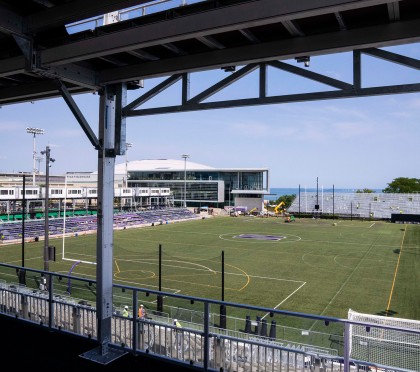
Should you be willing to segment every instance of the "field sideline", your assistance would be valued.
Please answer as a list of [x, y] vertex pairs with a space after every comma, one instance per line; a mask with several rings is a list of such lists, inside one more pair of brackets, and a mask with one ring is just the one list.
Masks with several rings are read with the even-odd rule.
[[[312, 314], [346, 318], [349, 308], [359, 312], [420, 320], [420, 298], [418, 294], [420, 279], [420, 225], [403, 225], [380, 221], [360, 221], [336, 220], [336, 227], [331, 220], [298, 219], [294, 222], [285, 223], [283, 218], [231, 217], [210, 218], [132, 229], [114, 231], [114, 282], [138, 287], [158, 289], [159, 263], [158, 259], [159, 245], [162, 249], [162, 291], [194, 296], [221, 299], [222, 251], [224, 255], [225, 281], [224, 295], [226, 301]], [[66, 238], [63, 251], [63, 239], [50, 239], [50, 245], [56, 246], [56, 262], [50, 262], [50, 271], [67, 274], [76, 261], [95, 262], [96, 234]], [[43, 241], [25, 244], [25, 266], [43, 270]], [[21, 244], [0, 246], [0, 262], [21, 265]], [[96, 265], [81, 262], [74, 267], [72, 274], [95, 279]]]

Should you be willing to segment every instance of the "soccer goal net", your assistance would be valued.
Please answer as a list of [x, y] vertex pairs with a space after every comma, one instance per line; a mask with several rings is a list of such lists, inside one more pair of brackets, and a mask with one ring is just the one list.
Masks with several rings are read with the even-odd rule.
[[[420, 321], [360, 313], [354, 311], [350, 309], [348, 313], [348, 319], [353, 321], [370, 323], [379, 327], [373, 326], [369, 327], [354, 324], [350, 326], [350, 332], [351, 348], [350, 352], [351, 358], [366, 361], [377, 364], [414, 371], [420, 371]], [[386, 326], [402, 328], [409, 330], [417, 330], [417, 333], [401, 330], [381, 328], [381, 326]]]

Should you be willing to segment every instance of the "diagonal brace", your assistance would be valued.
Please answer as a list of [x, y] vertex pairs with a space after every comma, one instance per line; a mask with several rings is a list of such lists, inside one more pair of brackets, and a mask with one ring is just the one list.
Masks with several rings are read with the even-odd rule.
[[70, 109], [83, 130], [87, 136], [89, 140], [96, 149], [100, 149], [99, 142], [98, 138], [92, 130], [85, 118], [65, 86], [60, 80], [54, 80], [64, 100], [67, 104]]

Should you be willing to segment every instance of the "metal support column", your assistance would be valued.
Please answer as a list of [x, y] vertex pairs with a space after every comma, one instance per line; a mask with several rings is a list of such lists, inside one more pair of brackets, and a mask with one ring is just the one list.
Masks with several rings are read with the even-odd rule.
[[[107, 364], [127, 353], [110, 346], [112, 332], [113, 298], [113, 276], [113, 212], [115, 158], [117, 154], [116, 148], [121, 144], [116, 145], [116, 112], [117, 102], [115, 86], [106, 86], [100, 98], [99, 127], [98, 170], [98, 195], [97, 218], [97, 298], [96, 302], [97, 312], [98, 341], [99, 347], [80, 356], [102, 364]], [[120, 124], [121, 118], [117, 119]]]

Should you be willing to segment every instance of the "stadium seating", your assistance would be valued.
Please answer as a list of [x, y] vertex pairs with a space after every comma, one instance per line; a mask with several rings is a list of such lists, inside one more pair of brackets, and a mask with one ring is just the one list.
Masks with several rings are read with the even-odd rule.
[[317, 197], [317, 192], [304, 192], [298, 195], [288, 210], [289, 213], [314, 213], [315, 207], [318, 201], [319, 207], [319, 212], [325, 214], [333, 214], [337, 216], [346, 217], [374, 218], [379, 219], [391, 219], [391, 214], [405, 213], [408, 214], [420, 214], [420, 194], [370, 193], [340, 193], [324, 192]]
[[[197, 215], [187, 209], [171, 208], [161, 209], [124, 213], [118, 213], [114, 214], [114, 228], [121, 229], [129, 227], [138, 227], [143, 225], [160, 224], [164, 224], [170, 221], [175, 221], [193, 219], [198, 219]], [[83, 232], [96, 230], [97, 222], [97, 215], [88, 215], [84, 216], [68, 217], [64, 222], [64, 218], [58, 218], [50, 219], [48, 228], [50, 236], [63, 234], [63, 229], [65, 234], [75, 233], [76, 234]], [[22, 221], [15, 221], [13, 222], [3, 222], [0, 226], [0, 241], [6, 241], [18, 240], [22, 238]], [[45, 220], [33, 219], [35, 220], [25, 220], [25, 238], [35, 238], [45, 235]]]

